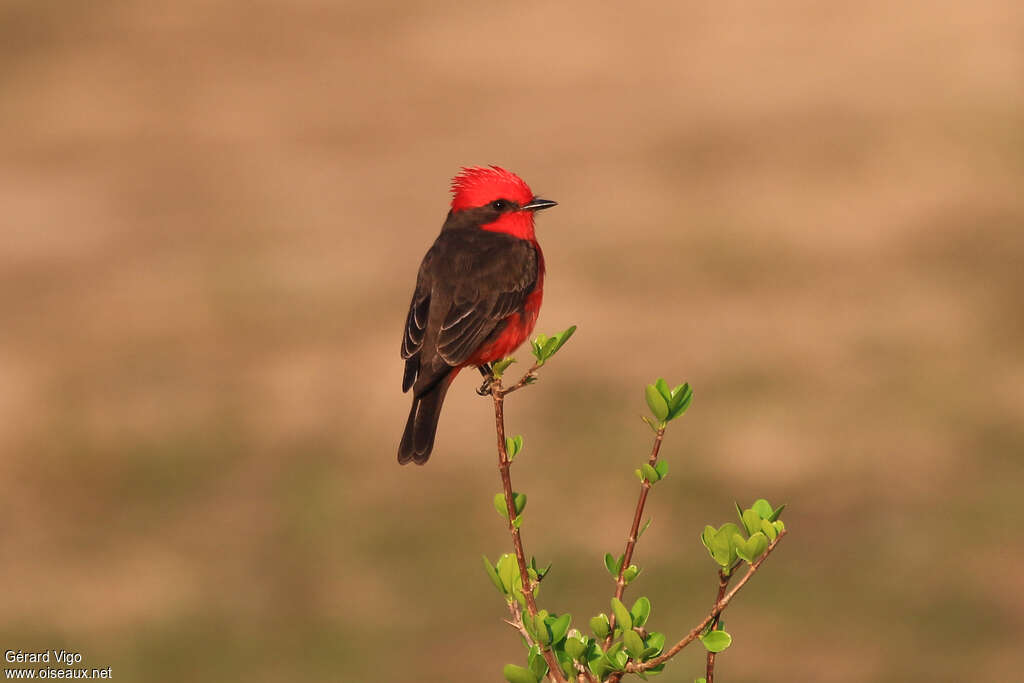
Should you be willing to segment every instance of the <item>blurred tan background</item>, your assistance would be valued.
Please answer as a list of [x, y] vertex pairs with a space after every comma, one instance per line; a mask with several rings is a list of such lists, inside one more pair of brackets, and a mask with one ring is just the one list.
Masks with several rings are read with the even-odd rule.
[[[541, 602], [582, 622], [609, 605], [602, 553], [621, 550], [637, 489], [631, 471], [650, 449], [641, 386], [659, 375], [694, 384], [696, 400], [663, 449], [673, 471], [649, 502], [654, 521], [636, 555], [646, 570], [628, 594], [652, 597], [654, 627], [678, 638], [707, 611], [715, 591], [713, 567], [696, 537], [704, 523], [732, 520], [732, 500], [786, 502], [791, 535], [727, 615], [736, 646], [718, 660], [721, 681], [1013, 680], [1024, 666], [1024, 544], [1020, 539], [1024, 438], [1024, 7], [1018, 2], [690, 2], [597, 6], [591, 3], [100, 1], [5, 0], [0, 6], [0, 559], [1, 649], [72, 648], [122, 681], [493, 681], [521, 651], [479, 562], [509, 546], [489, 498], [498, 487], [489, 404], [475, 396], [476, 375], [460, 378], [450, 394], [429, 466], [398, 468], [394, 454], [409, 405], [400, 388], [399, 338], [417, 266], [446, 214], [448, 180], [462, 164], [504, 164], [561, 205], [538, 219], [550, 274], [539, 332], [581, 327], [535, 388], [510, 398], [509, 429], [527, 440], [513, 479], [531, 498], [524, 530], [527, 551], [555, 564]], [[702, 671], [696, 647], [662, 678], [689, 682]]]

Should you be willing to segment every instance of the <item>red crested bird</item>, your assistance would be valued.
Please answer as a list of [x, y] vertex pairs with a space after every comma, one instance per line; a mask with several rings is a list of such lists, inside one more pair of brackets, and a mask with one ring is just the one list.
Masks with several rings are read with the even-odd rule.
[[466, 167], [452, 180], [453, 201], [440, 233], [421, 263], [405, 326], [401, 355], [405, 360], [403, 391], [413, 390], [412, 406], [398, 452], [398, 463], [426, 464], [432, 450], [441, 409], [447, 390], [460, 369], [477, 365], [485, 377], [491, 377], [489, 363], [504, 358], [529, 336], [536, 322], [543, 295], [544, 259], [534, 232], [534, 212], [555, 206], [556, 202], [536, 197], [522, 179], [501, 167]]

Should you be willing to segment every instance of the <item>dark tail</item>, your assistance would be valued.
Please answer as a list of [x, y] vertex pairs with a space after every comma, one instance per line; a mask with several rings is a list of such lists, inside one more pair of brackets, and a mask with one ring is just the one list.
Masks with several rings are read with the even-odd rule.
[[414, 396], [411, 409], [398, 452], [398, 462], [404, 465], [411, 461], [419, 465], [425, 464], [431, 455], [441, 410], [446, 393], [456, 373], [452, 372], [442, 379], [429, 390], [421, 395]]

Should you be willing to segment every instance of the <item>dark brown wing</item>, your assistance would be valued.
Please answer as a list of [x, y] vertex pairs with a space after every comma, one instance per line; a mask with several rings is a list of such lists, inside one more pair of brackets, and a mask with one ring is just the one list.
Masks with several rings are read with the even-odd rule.
[[522, 309], [526, 298], [536, 285], [538, 270], [537, 252], [531, 243], [505, 234], [477, 229], [460, 229], [443, 231], [423, 261], [407, 319], [403, 350], [406, 366], [403, 389], [415, 385], [417, 395], [431, 387], [453, 367], [463, 364], [493, 335], [499, 331], [506, 318]]

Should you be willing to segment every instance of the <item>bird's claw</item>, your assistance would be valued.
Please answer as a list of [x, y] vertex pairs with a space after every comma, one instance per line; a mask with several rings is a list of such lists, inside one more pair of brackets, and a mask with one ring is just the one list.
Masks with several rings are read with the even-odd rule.
[[492, 376], [486, 376], [484, 379], [480, 387], [476, 389], [476, 393], [482, 397], [490, 396], [493, 384], [498, 380]]

